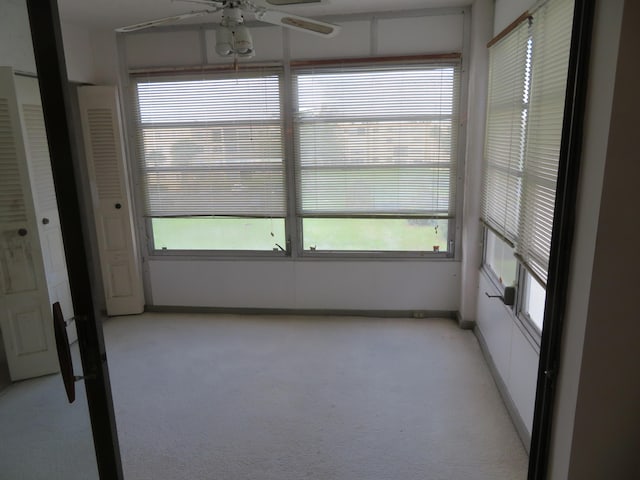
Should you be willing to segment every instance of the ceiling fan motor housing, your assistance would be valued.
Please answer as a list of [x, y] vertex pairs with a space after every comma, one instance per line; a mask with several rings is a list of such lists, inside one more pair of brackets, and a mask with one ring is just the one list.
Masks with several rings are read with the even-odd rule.
[[223, 9], [223, 18], [221, 23], [222, 25], [231, 27], [237, 25], [244, 23], [244, 18], [241, 9], [236, 7], [232, 7]]

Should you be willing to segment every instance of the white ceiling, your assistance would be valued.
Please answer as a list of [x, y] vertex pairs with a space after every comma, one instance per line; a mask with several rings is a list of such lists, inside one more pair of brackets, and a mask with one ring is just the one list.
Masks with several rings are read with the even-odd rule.
[[[178, 0], [58, 0], [61, 22], [89, 28], [112, 29], [145, 21], [192, 11], [205, 9], [206, 6]], [[469, 5], [473, 0], [322, 0], [320, 4], [298, 5], [291, 5], [276, 8], [295, 14], [312, 17], [316, 16], [371, 12], [398, 11], [427, 8], [454, 7]], [[219, 14], [199, 17], [199, 21], [208, 23], [219, 21]]]

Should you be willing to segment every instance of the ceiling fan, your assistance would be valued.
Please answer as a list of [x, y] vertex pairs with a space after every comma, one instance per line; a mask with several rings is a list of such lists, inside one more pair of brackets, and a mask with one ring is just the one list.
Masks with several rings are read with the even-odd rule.
[[209, 8], [143, 22], [114, 29], [118, 32], [126, 33], [148, 28], [176, 23], [186, 19], [210, 14], [220, 11], [224, 12], [220, 25], [216, 30], [216, 52], [222, 56], [252, 57], [255, 53], [250, 32], [244, 24], [244, 11], [252, 12], [257, 20], [295, 30], [328, 38], [335, 36], [340, 30], [339, 26], [271, 9], [271, 5], [289, 5], [311, 3], [318, 3], [322, 0], [182, 0], [205, 5]]

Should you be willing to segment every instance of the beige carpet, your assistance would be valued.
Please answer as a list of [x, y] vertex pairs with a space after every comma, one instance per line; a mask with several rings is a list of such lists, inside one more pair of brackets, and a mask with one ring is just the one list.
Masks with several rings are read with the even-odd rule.
[[[527, 456], [507, 415], [473, 333], [460, 330], [452, 320], [413, 320], [401, 319], [149, 314], [108, 320], [105, 331], [125, 476], [134, 480], [214, 479], [299, 480], [458, 479], [525, 480]], [[92, 479], [92, 475], [72, 473], [80, 467], [91, 474], [90, 465], [75, 464], [66, 475], [37, 476], [3, 477], [3, 462], [12, 462], [0, 452], [0, 478]], [[6, 409], [0, 396], [0, 421]], [[8, 438], [1, 425], [0, 438]]]

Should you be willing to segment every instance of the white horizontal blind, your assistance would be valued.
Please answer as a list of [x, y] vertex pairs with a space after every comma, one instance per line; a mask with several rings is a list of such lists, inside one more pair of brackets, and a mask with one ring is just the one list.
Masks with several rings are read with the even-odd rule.
[[296, 175], [298, 186], [298, 214], [305, 216], [333, 217], [368, 216], [420, 216], [438, 218], [452, 218], [455, 214], [455, 196], [458, 130], [459, 66], [457, 62], [414, 65], [358, 66], [304, 68], [294, 71], [294, 90], [297, 108], [294, 115], [297, 154]]
[[242, 73], [220, 74], [197, 78], [175, 77], [168, 79], [138, 79], [136, 87], [139, 162], [145, 202], [145, 215], [152, 217], [198, 216], [216, 216], [284, 217], [286, 213], [280, 92], [280, 74], [272, 72], [262, 74]]
[[574, 2], [570, 0], [551, 0], [533, 14], [532, 32], [533, 44], [530, 100], [525, 157], [525, 170], [523, 178], [523, 189], [519, 241], [516, 247], [516, 253], [531, 272], [546, 284], [553, 221], [556, 186], [562, 129]]
[[490, 48], [490, 65], [483, 180], [482, 218], [487, 225], [508, 241], [515, 243], [518, 233], [522, 186], [523, 165], [523, 155], [525, 144], [525, 129], [528, 111], [528, 66], [527, 61], [530, 50], [528, 21], [524, 21], [513, 31]]

